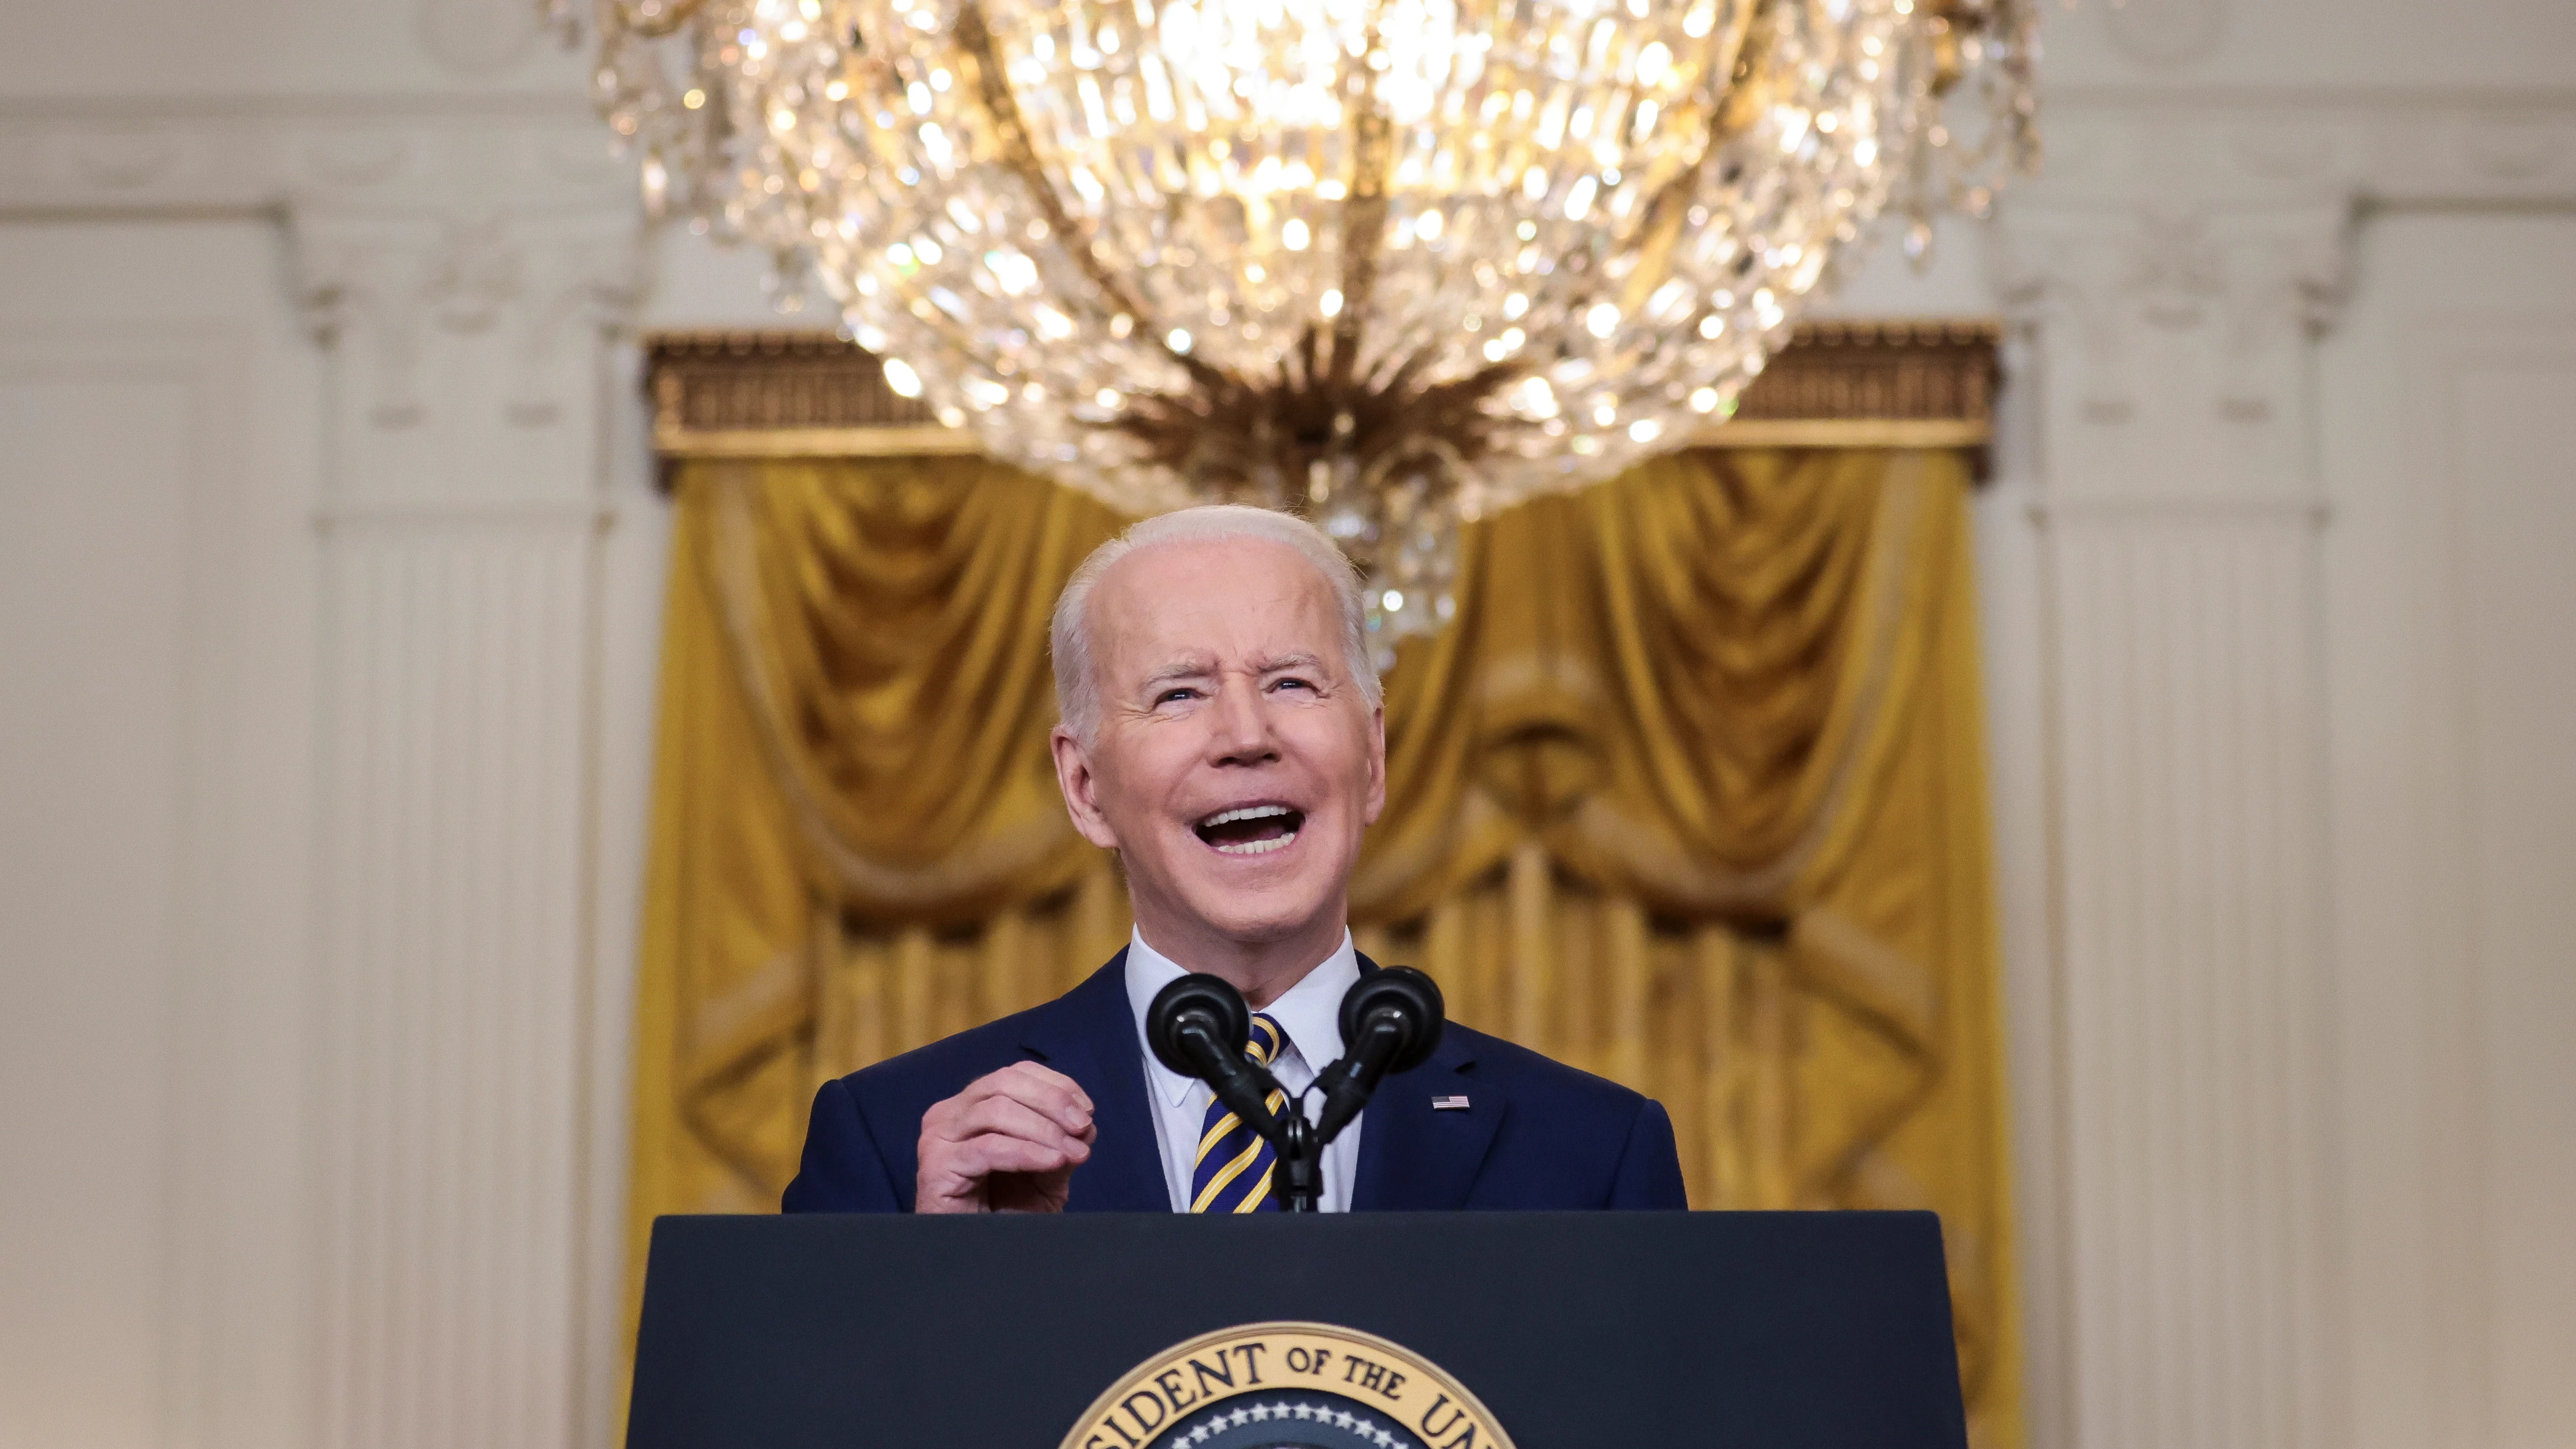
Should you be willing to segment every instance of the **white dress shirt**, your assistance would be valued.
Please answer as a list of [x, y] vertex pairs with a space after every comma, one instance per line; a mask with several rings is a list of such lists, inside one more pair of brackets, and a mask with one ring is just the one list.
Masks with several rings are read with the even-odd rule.
[[[1140, 933], [1131, 933], [1125, 975], [1165, 1177], [1174, 1212], [1189, 1212], [1196, 1149], [1213, 1092], [1205, 1083], [1165, 1068], [1145, 1044], [1145, 1022], [1150, 1003], [1165, 985], [1189, 972], [1146, 944]], [[1289, 1041], [1270, 1071], [1293, 1098], [1312, 1083], [1320, 1069], [1338, 1059], [1344, 1050], [1338, 1023], [1341, 1001], [1360, 976], [1355, 948], [1347, 929], [1339, 949], [1264, 1010], [1278, 1022]], [[1328, 1145], [1323, 1155], [1320, 1206], [1326, 1212], [1348, 1212], [1365, 1111]], [[1310, 1120], [1321, 1112], [1319, 1094], [1304, 1098]]]

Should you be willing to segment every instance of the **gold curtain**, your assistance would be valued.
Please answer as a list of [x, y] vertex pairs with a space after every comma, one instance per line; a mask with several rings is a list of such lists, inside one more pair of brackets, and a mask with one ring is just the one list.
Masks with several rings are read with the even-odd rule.
[[[1669, 456], [1598, 488], [1517, 507], [1466, 532], [1456, 624], [1405, 653], [1388, 679], [1390, 794], [1353, 885], [1362, 949], [1434, 973], [1460, 1019], [1652, 1093], [1671, 1110], [1697, 1207], [1936, 1207], [1943, 1217], [1972, 1434], [1983, 1449], [2017, 1449], [2021, 1437], [2000, 1008], [1991, 917], [1965, 466], [1950, 452], [1736, 450]], [[1074, 837], [1057, 800], [1044, 741], [1053, 716], [1045, 620], [1064, 577], [1124, 520], [1068, 491], [977, 459], [691, 462], [680, 467], [639, 1021], [630, 1245], [635, 1269], [657, 1213], [770, 1209], [794, 1167], [810, 1093], [821, 1080], [1061, 992], [1122, 944], [1129, 925], [1113, 862]]]

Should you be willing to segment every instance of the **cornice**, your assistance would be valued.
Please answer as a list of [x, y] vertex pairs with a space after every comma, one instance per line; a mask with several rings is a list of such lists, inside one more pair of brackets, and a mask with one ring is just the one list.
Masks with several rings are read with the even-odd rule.
[[[506, 202], [560, 199], [568, 182], [586, 203], [632, 205], [630, 167], [608, 157], [608, 138], [579, 94], [500, 89], [451, 93], [80, 96], [0, 99], [0, 208], [266, 206], [307, 191], [331, 193], [381, 180], [415, 188], [438, 180], [475, 188]], [[2386, 204], [2576, 200], [2576, 87], [2268, 87], [2180, 85], [2054, 85], [2042, 95], [2050, 157], [2043, 177], [2008, 200], [2099, 200], [2160, 187], [2224, 196], [2331, 193]], [[461, 147], [478, 154], [448, 167], [437, 153]], [[398, 143], [410, 162], [384, 154]]]
[[0, 213], [105, 216], [196, 210], [337, 209], [450, 213], [463, 210], [639, 216], [630, 165], [610, 156], [611, 139], [578, 97], [499, 96], [261, 97], [27, 100], [0, 103]]
[[2364, 206], [2522, 206], [2576, 204], [2576, 88], [2339, 88], [2271, 89], [2178, 86], [2062, 88], [2042, 97], [2047, 154], [2042, 177], [2005, 198], [2006, 215], [2015, 219], [2033, 208], [2262, 204], [2325, 200]]
[[[49, 121], [223, 118], [329, 118], [376, 116], [429, 118], [529, 117], [597, 122], [589, 105], [580, 95], [559, 90], [493, 90], [398, 92], [147, 93], [0, 97], [0, 123], [23, 120]], [[2248, 111], [2576, 111], [2576, 86], [2267, 86], [2179, 82], [2043, 84], [2043, 113], [2084, 114], [2119, 110]]]
[[2263, 86], [2178, 82], [2151, 84], [2125, 83], [2043, 84], [2041, 99], [2044, 112], [2089, 112], [2128, 109], [2172, 109], [2196, 111], [2326, 110], [2395, 111], [2521, 109], [2576, 109], [2576, 86]]
[[[609, 138], [578, 94], [503, 90], [452, 93], [14, 98], [0, 101], [0, 212], [95, 216], [340, 205], [638, 214], [630, 163], [611, 158]], [[2035, 210], [2327, 200], [2363, 207], [2576, 205], [2576, 88], [2095, 86], [2054, 86], [2043, 97], [2048, 153], [2044, 176], [2005, 198], [2007, 225]]]
[[150, 93], [125, 96], [0, 97], [0, 126], [21, 123], [85, 124], [179, 121], [405, 119], [439, 122], [532, 119], [599, 124], [592, 109], [580, 95], [551, 90], [529, 91], [302, 94]]

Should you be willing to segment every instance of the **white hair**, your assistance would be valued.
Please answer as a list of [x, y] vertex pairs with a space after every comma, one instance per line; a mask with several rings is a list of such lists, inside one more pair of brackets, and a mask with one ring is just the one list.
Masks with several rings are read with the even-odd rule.
[[1100, 718], [1100, 691], [1088, 617], [1088, 600], [1096, 584], [1115, 563], [1138, 549], [1163, 544], [1249, 538], [1281, 543], [1293, 549], [1330, 584], [1341, 616], [1345, 667], [1372, 708], [1382, 702], [1382, 688], [1368, 643], [1361, 580], [1357, 570], [1328, 536], [1307, 521], [1286, 513], [1253, 506], [1225, 504], [1192, 507], [1148, 518], [1096, 548], [1071, 575], [1057, 602], [1051, 621], [1050, 644], [1060, 718], [1065, 728], [1087, 746], [1095, 741]]

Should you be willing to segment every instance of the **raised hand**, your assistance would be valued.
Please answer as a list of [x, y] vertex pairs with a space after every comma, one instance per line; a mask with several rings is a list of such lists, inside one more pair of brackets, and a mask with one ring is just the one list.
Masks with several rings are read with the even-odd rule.
[[1021, 1062], [979, 1078], [956, 1096], [936, 1104], [925, 1113], [919, 1142], [915, 1210], [922, 1213], [1059, 1212], [1065, 1208], [1073, 1169], [1088, 1159], [1095, 1136], [1092, 1102], [1073, 1079], [1034, 1062]]

